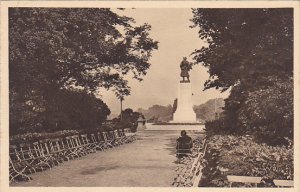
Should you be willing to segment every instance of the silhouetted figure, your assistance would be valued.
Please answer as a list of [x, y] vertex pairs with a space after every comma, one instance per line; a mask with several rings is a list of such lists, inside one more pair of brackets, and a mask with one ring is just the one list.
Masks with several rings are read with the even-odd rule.
[[[192, 68], [190, 63], [188, 62], [186, 57], [184, 57], [183, 60], [180, 65], [181, 71], [180, 75], [183, 79], [182, 82], [190, 82], [189, 77], [189, 70], [193, 69]], [[184, 79], [187, 78], [187, 80]]]
[[188, 136], [185, 130], [182, 130], [181, 133], [181, 138], [180, 136], [177, 140], [176, 150], [177, 148], [177, 157], [180, 158], [186, 156], [191, 153], [191, 149], [193, 146], [192, 138]]

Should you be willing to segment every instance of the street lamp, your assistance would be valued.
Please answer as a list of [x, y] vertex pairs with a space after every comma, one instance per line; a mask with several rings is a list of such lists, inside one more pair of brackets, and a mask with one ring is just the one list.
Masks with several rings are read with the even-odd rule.
[[122, 114], [123, 108], [122, 110], [123, 106], [122, 108], [122, 103], [124, 99], [124, 97], [120, 97], [120, 108], [121, 106], [120, 118], [121, 122], [123, 118], [122, 115]]

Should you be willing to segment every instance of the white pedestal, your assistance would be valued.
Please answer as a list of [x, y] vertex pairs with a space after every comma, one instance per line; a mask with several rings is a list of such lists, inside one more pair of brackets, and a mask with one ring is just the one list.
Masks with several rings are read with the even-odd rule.
[[173, 115], [173, 119], [172, 123], [193, 123], [197, 122], [196, 119], [196, 114], [193, 109], [192, 100], [191, 82], [180, 82], [179, 85], [178, 95], [177, 104], [177, 108], [174, 114]]
[[146, 129], [146, 125], [145, 127], [144, 122], [138, 122], [137, 130], [139, 131], [144, 130]]

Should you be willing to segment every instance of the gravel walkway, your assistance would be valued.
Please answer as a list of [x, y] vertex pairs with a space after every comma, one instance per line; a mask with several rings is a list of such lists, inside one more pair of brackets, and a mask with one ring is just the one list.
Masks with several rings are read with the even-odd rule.
[[174, 149], [176, 139], [180, 133], [177, 131], [146, 131], [137, 134], [138, 139], [132, 143], [127, 144], [101, 152], [93, 153], [83, 157], [63, 163], [49, 170], [30, 175], [34, 179], [28, 182], [21, 182], [12, 184], [11, 186], [31, 186], [70, 187], [149, 187], [171, 187], [174, 177], [176, 165], [175, 149]]

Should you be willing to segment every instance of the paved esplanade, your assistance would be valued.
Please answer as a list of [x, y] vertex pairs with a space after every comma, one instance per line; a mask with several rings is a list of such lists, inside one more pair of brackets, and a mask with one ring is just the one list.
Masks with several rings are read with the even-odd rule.
[[138, 139], [132, 143], [127, 144], [100, 152], [90, 154], [86, 156], [65, 162], [48, 170], [30, 175], [34, 179], [28, 182], [21, 182], [11, 185], [14, 186], [40, 186], [63, 187], [77, 187], [81, 186], [92, 187], [130, 187], [170, 187], [175, 176], [176, 161], [175, 152], [175, 143], [176, 139], [179, 135], [180, 131], [146, 131], [138, 134]]

